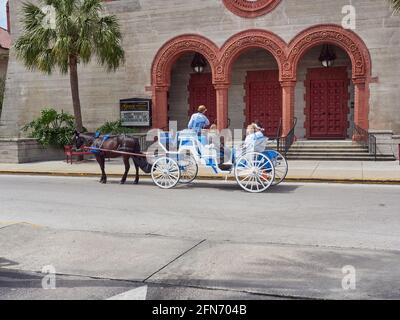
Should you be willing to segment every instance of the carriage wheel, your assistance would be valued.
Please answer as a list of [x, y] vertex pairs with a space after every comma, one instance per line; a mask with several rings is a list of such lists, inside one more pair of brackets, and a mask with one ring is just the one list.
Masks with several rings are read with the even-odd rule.
[[275, 170], [275, 179], [272, 184], [272, 186], [275, 186], [283, 182], [286, 177], [288, 173], [288, 164], [286, 158], [280, 153], [276, 151], [272, 151], [275, 155], [274, 156], [271, 160], [274, 166]]
[[275, 170], [273, 165], [270, 159], [266, 155], [259, 153], [255, 152], [251, 152], [244, 155], [240, 157], [236, 163], [235, 168], [235, 176], [238, 183], [243, 190], [253, 193], [258, 193], [262, 192], [266, 190], [271, 186], [274, 181], [275, 177]]
[[178, 162], [181, 172], [181, 177], [179, 182], [184, 184], [188, 184], [194, 181], [198, 175], [198, 171], [199, 169], [195, 159], [192, 155], [188, 154], [186, 154], [181, 156], [181, 158]]
[[163, 189], [169, 189], [175, 187], [179, 181], [181, 175], [180, 170], [178, 164], [174, 159], [163, 157], [156, 160], [152, 167], [151, 174], [154, 183], [159, 187]]

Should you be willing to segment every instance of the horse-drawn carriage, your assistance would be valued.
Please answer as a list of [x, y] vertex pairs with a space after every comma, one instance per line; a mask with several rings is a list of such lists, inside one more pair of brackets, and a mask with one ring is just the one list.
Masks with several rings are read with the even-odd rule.
[[[106, 157], [124, 157], [125, 172], [120, 183], [125, 183], [130, 168], [129, 159], [133, 159], [136, 169], [136, 176], [135, 183], [139, 183], [139, 166], [145, 173], [150, 173], [153, 181], [158, 187], [165, 189], [173, 188], [179, 183], [189, 183], [195, 180], [199, 171], [199, 166], [209, 169], [213, 173], [228, 176], [233, 174], [241, 188], [248, 192], [257, 193], [265, 191], [270, 187], [277, 185], [284, 180], [288, 172], [288, 165], [285, 157], [275, 150], [262, 148], [262, 150], [248, 148], [243, 146], [235, 147], [217, 147], [208, 141], [208, 136], [198, 135], [194, 130], [184, 130], [173, 135], [169, 132], [159, 131], [155, 150], [151, 150], [146, 154], [142, 152], [137, 138], [124, 135], [111, 137], [76, 133], [74, 137], [75, 147], [79, 149], [83, 146], [85, 150], [89, 150], [94, 153], [102, 171], [101, 183], [107, 183], [107, 178], [104, 167]], [[229, 160], [223, 163], [222, 158], [226, 158], [226, 152], [229, 156]], [[146, 158], [152, 161], [147, 162]]]
[[286, 159], [279, 152], [272, 149], [259, 152], [242, 147], [235, 148], [233, 145], [228, 151], [230, 158], [228, 162], [221, 165], [221, 149], [216, 147], [212, 144], [208, 144], [207, 137], [203, 136], [198, 136], [196, 132], [189, 130], [184, 130], [173, 136], [168, 132], [164, 132], [160, 131], [158, 135], [158, 143], [161, 153], [154, 162], [151, 171], [151, 176], [154, 183], [159, 187], [165, 189], [169, 189], [174, 187], [179, 183], [189, 183], [196, 179], [200, 166], [207, 168], [215, 174], [221, 174], [227, 176], [234, 174], [237, 182], [241, 188], [248, 192], [257, 193], [267, 190], [269, 187], [277, 185], [284, 180], [288, 172], [288, 165]]

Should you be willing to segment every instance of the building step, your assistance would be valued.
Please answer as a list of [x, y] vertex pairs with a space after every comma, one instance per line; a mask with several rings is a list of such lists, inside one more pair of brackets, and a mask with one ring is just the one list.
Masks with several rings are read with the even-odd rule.
[[353, 153], [351, 152], [358, 153], [368, 152], [368, 148], [303, 148], [293, 147], [289, 149], [292, 152], [307, 152], [305, 153], [312, 152], [340, 152]]
[[322, 148], [320, 147], [329, 148], [333, 148], [331, 147], [338, 148], [363, 148], [367, 147], [360, 144], [327, 144], [329, 145], [321, 144], [299, 144], [295, 143], [291, 146], [301, 148]]
[[345, 140], [341, 141], [335, 140], [298, 140], [293, 144], [298, 145], [322, 145], [326, 146], [333, 145], [340, 145], [344, 146], [351, 145], [360, 145], [360, 144], [351, 140]]
[[[289, 160], [296, 160], [323, 161], [375, 161], [375, 157], [370, 155], [360, 156], [357, 155], [345, 156], [340, 155], [332, 156], [307, 155], [297, 155], [299, 156], [288, 155], [287, 158]], [[396, 161], [395, 157], [391, 155], [381, 155], [377, 156], [376, 161]]]
[[288, 155], [293, 156], [302, 156], [300, 155], [309, 156], [369, 156], [372, 155], [368, 152], [360, 152], [356, 153], [348, 152], [297, 152], [290, 150], [288, 153]]

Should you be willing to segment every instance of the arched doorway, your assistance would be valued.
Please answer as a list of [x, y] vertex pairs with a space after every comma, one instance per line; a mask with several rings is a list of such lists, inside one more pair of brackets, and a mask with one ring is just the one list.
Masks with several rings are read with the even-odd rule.
[[279, 72], [279, 79], [282, 90], [282, 132], [285, 136], [292, 128], [295, 115], [295, 99], [300, 100], [296, 95], [296, 87], [299, 64], [302, 58], [310, 49], [325, 44], [333, 45], [343, 50], [351, 60], [351, 76], [354, 87], [354, 125], [368, 131], [369, 126], [369, 83], [371, 74], [371, 62], [368, 50], [362, 39], [353, 32], [336, 25], [319, 25], [304, 30], [288, 44], [275, 34], [264, 30], [253, 29], [238, 33], [227, 40], [220, 50], [213, 42], [199, 35], [183, 35], [172, 39], [165, 44], [158, 52], [152, 66], [153, 116], [153, 127], [165, 129], [168, 125], [168, 91], [171, 84], [171, 68], [179, 57], [186, 53], [198, 52], [206, 58], [209, 64], [215, 90], [217, 122], [220, 129], [228, 128], [228, 115], [229, 90], [232, 80], [233, 65], [239, 56], [248, 50], [256, 48], [266, 50], [276, 61]]
[[173, 65], [171, 71], [171, 83], [168, 92], [168, 117], [169, 121], [176, 121], [178, 131], [186, 128], [191, 115], [197, 111], [198, 106], [203, 105], [207, 106], [207, 116], [211, 123], [215, 123], [217, 117], [216, 110], [216, 94], [214, 86], [212, 82], [212, 73], [209, 63], [205, 66], [201, 73], [197, 73], [193, 70], [191, 65], [195, 56], [195, 52], [182, 54], [179, 58]]
[[[291, 82], [286, 93], [289, 101], [294, 101], [295, 97], [295, 88], [300, 66], [302, 58], [311, 50], [316, 47], [327, 44], [340, 48], [347, 56], [351, 63], [351, 77], [354, 88], [354, 125], [366, 130], [369, 128], [369, 83], [371, 74], [371, 62], [369, 53], [365, 44], [358, 35], [351, 31], [336, 25], [318, 25], [305, 30], [295, 37], [288, 46], [288, 59], [285, 64], [283, 78]], [[292, 103], [291, 110], [283, 116], [289, 123], [294, 115], [294, 107], [295, 103]], [[320, 77], [329, 77], [329, 72], [327, 69], [324, 76], [320, 73]], [[321, 79], [322, 82], [328, 79]], [[346, 95], [345, 91], [342, 96]], [[342, 81], [345, 81], [342, 76]]]
[[[346, 52], [337, 46], [318, 45], [309, 49], [303, 56], [298, 65], [297, 72], [297, 81], [295, 97], [295, 116], [298, 120], [298, 125], [295, 134], [300, 139], [318, 140], [345, 139], [352, 137], [354, 118], [354, 86], [351, 81], [352, 75], [351, 61]], [[319, 58], [328, 52], [332, 57], [332, 61], [329, 67], [324, 67]]]
[[221, 50], [219, 65], [218, 70], [222, 70], [217, 75], [216, 81], [225, 83], [229, 89], [227, 93], [227, 97], [225, 101], [226, 106], [217, 106], [222, 109], [227, 107], [229, 100], [229, 110], [225, 110], [224, 116], [229, 117], [231, 128], [238, 129], [254, 121], [260, 121], [267, 130], [267, 135], [272, 136], [276, 136], [282, 114], [282, 91], [280, 83], [283, 63], [286, 59], [286, 45], [284, 41], [273, 33], [264, 30], [252, 29], [237, 34], [230, 38], [223, 46]]
[[158, 52], [153, 62], [152, 69], [152, 88], [153, 110], [153, 128], [166, 129], [168, 128], [168, 94], [171, 84], [171, 72], [173, 67], [179, 58], [187, 54], [199, 53], [207, 60], [209, 67], [210, 73], [214, 76], [216, 72], [216, 65], [218, 58], [218, 47], [212, 42], [203, 36], [190, 34], [186, 35], [182, 35], [169, 40]]
[[265, 129], [266, 135], [270, 137], [276, 137], [282, 116], [282, 91], [279, 79], [279, 70], [277, 62], [269, 52], [263, 49], [253, 48], [242, 53], [233, 63], [231, 73], [231, 83], [229, 89], [229, 107], [228, 111], [229, 121], [229, 127], [236, 130], [243, 129], [249, 124], [256, 121], [260, 123]]

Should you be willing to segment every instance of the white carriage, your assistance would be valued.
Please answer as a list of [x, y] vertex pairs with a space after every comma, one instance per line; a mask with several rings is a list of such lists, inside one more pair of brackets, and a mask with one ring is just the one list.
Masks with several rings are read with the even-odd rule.
[[262, 152], [250, 151], [232, 147], [228, 149], [230, 161], [221, 164], [221, 151], [208, 141], [207, 136], [204, 135], [198, 136], [196, 132], [189, 130], [184, 130], [173, 136], [168, 132], [164, 132], [160, 131], [158, 135], [158, 142], [161, 152], [152, 166], [151, 175], [154, 182], [159, 188], [168, 189], [175, 187], [179, 183], [189, 183], [195, 180], [199, 171], [199, 166], [207, 168], [215, 174], [221, 174], [226, 176], [234, 174], [237, 182], [246, 192], [259, 193], [264, 191], [271, 187], [279, 184], [284, 180], [288, 172], [288, 165], [285, 157], [275, 150], [266, 150]]

